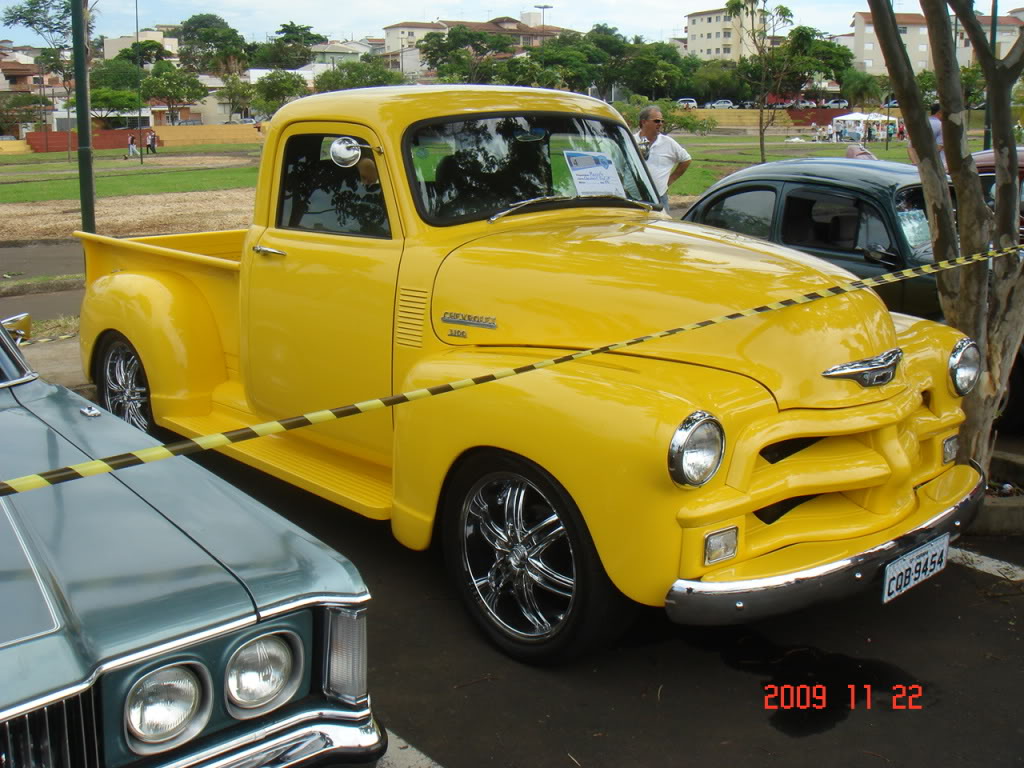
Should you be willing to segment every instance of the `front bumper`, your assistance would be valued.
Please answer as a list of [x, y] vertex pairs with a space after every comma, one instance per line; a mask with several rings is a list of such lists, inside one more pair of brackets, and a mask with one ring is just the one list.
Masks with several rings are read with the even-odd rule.
[[267, 727], [229, 742], [218, 744], [200, 752], [187, 755], [160, 768], [283, 768], [346, 764], [372, 764], [383, 755], [387, 747], [387, 732], [371, 717], [357, 721], [340, 719], [335, 712], [328, 710], [306, 710], [292, 715]]
[[669, 589], [665, 606], [669, 618], [678, 623], [696, 625], [720, 625], [737, 624], [794, 611], [818, 602], [837, 599], [859, 591], [869, 585], [888, 563], [919, 546], [948, 532], [952, 541], [964, 531], [973, 519], [983, 500], [986, 482], [984, 474], [977, 468], [981, 478], [966, 497], [905, 534], [855, 555], [822, 565], [778, 576], [729, 582], [707, 582], [679, 579]]

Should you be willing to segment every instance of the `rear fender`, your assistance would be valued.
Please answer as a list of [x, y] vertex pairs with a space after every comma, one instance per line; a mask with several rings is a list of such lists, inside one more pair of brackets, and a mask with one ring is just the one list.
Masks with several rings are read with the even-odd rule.
[[82, 360], [86, 375], [93, 381], [104, 336], [111, 331], [117, 331], [126, 337], [139, 352], [149, 380], [154, 416], [158, 421], [165, 415], [202, 415], [210, 410], [210, 395], [214, 387], [226, 379], [224, 353], [215, 319], [205, 299], [189, 280], [170, 272], [120, 272], [100, 277], [90, 282], [83, 301], [80, 327]]
[[[676, 513], [700, 491], [679, 489], [668, 476], [667, 461], [670, 439], [681, 422], [695, 410], [703, 409], [719, 415], [728, 433], [775, 406], [765, 390], [750, 379], [703, 367], [622, 355], [604, 355], [404, 404], [395, 409], [395, 467], [395, 501], [391, 525], [397, 539], [416, 550], [429, 546], [447, 477], [467, 453], [492, 447], [526, 457], [552, 474], [566, 489], [580, 509], [608, 575], [620, 590], [636, 601], [659, 605], [669, 585], [677, 578], [682, 537]], [[537, 349], [488, 351], [464, 349], [421, 361], [402, 384], [402, 391], [469, 377], [542, 359], [551, 351]], [[729, 472], [726, 464], [705, 488], [717, 488]]]

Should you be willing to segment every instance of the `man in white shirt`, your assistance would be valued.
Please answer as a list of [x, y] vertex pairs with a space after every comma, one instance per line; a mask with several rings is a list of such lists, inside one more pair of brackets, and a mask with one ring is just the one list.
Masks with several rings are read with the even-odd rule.
[[691, 155], [673, 139], [662, 133], [663, 117], [661, 110], [656, 106], [651, 105], [641, 109], [639, 116], [639, 131], [634, 135], [642, 150], [646, 149], [645, 158], [655, 184], [657, 194], [666, 213], [670, 213], [669, 206], [668, 190], [675, 181], [684, 174], [691, 162]]

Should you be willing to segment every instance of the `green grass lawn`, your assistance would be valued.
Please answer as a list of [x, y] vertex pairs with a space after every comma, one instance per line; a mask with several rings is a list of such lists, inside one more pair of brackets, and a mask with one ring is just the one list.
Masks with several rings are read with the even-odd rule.
[[[690, 152], [693, 161], [686, 174], [672, 185], [670, 192], [677, 195], [699, 195], [715, 182], [736, 171], [761, 161], [758, 136], [698, 136], [682, 135], [673, 137]], [[785, 142], [785, 136], [766, 136], [766, 162], [803, 157], [844, 157], [849, 143], [807, 142]], [[890, 141], [888, 151], [883, 140], [865, 145], [879, 159], [908, 164], [907, 141]], [[974, 152], [983, 149], [983, 138], [971, 136], [968, 142], [969, 151]]]
[[[97, 196], [108, 197], [150, 193], [200, 191], [255, 186], [257, 167], [212, 169], [164, 168], [124, 161], [122, 150], [99, 150], [94, 153]], [[0, 202], [22, 202], [78, 199], [77, 158], [73, 153], [70, 165], [62, 153], [49, 153], [44, 155], [0, 156], [0, 181], [14, 181], [18, 183], [0, 183]], [[724, 176], [760, 161], [758, 136], [714, 136], [681, 135], [675, 137], [692, 155], [693, 161], [687, 173], [672, 186], [671, 193], [681, 195], [698, 195]], [[784, 136], [766, 136], [767, 161], [799, 157], [843, 157], [848, 144], [786, 141]], [[214, 144], [160, 149], [161, 154], [195, 155], [197, 164], [202, 164], [202, 155], [231, 153], [250, 158], [259, 157], [262, 144]], [[879, 159], [908, 162], [906, 142], [892, 141], [887, 151], [884, 142], [874, 142], [868, 147]], [[437, 153], [426, 151], [423, 157], [413, 157], [425, 178], [432, 179]], [[980, 137], [970, 137], [970, 151], [982, 149]]]
[[[160, 147], [157, 154], [211, 154], [238, 153], [258, 157], [263, 146], [260, 142], [239, 144], [213, 144], [167, 147]], [[72, 150], [70, 163], [68, 163], [66, 152], [56, 152], [15, 155], [0, 155], [0, 171], [9, 166], [24, 165], [50, 164], [61, 167], [77, 169], [77, 154]], [[109, 150], [93, 150], [94, 162], [102, 158], [121, 160], [126, 151], [121, 149], [111, 149]]]
[[[249, 187], [255, 186], [258, 168], [253, 167], [194, 170], [154, 169], [144, 177], [137, 173], [97, 176], [95, 181], [97, 198], [159, 193], [203, 191]], [[79, 200], [79, 186], [77, 177], [43, 181], [28, 181], [21, 183], [0, 185], [0, 202], [30, 202], [52, 200]]]

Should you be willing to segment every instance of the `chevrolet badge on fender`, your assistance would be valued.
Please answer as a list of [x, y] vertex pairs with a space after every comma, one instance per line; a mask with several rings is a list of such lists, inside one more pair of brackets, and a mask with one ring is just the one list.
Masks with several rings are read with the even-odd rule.
[[456, 312], [444, 312], [441, 319], [444, 323], [463, 325], [482, 328], [493, 329], [497, 329], [496, 317], [492, 316], [485, 316], [468, 314]]

